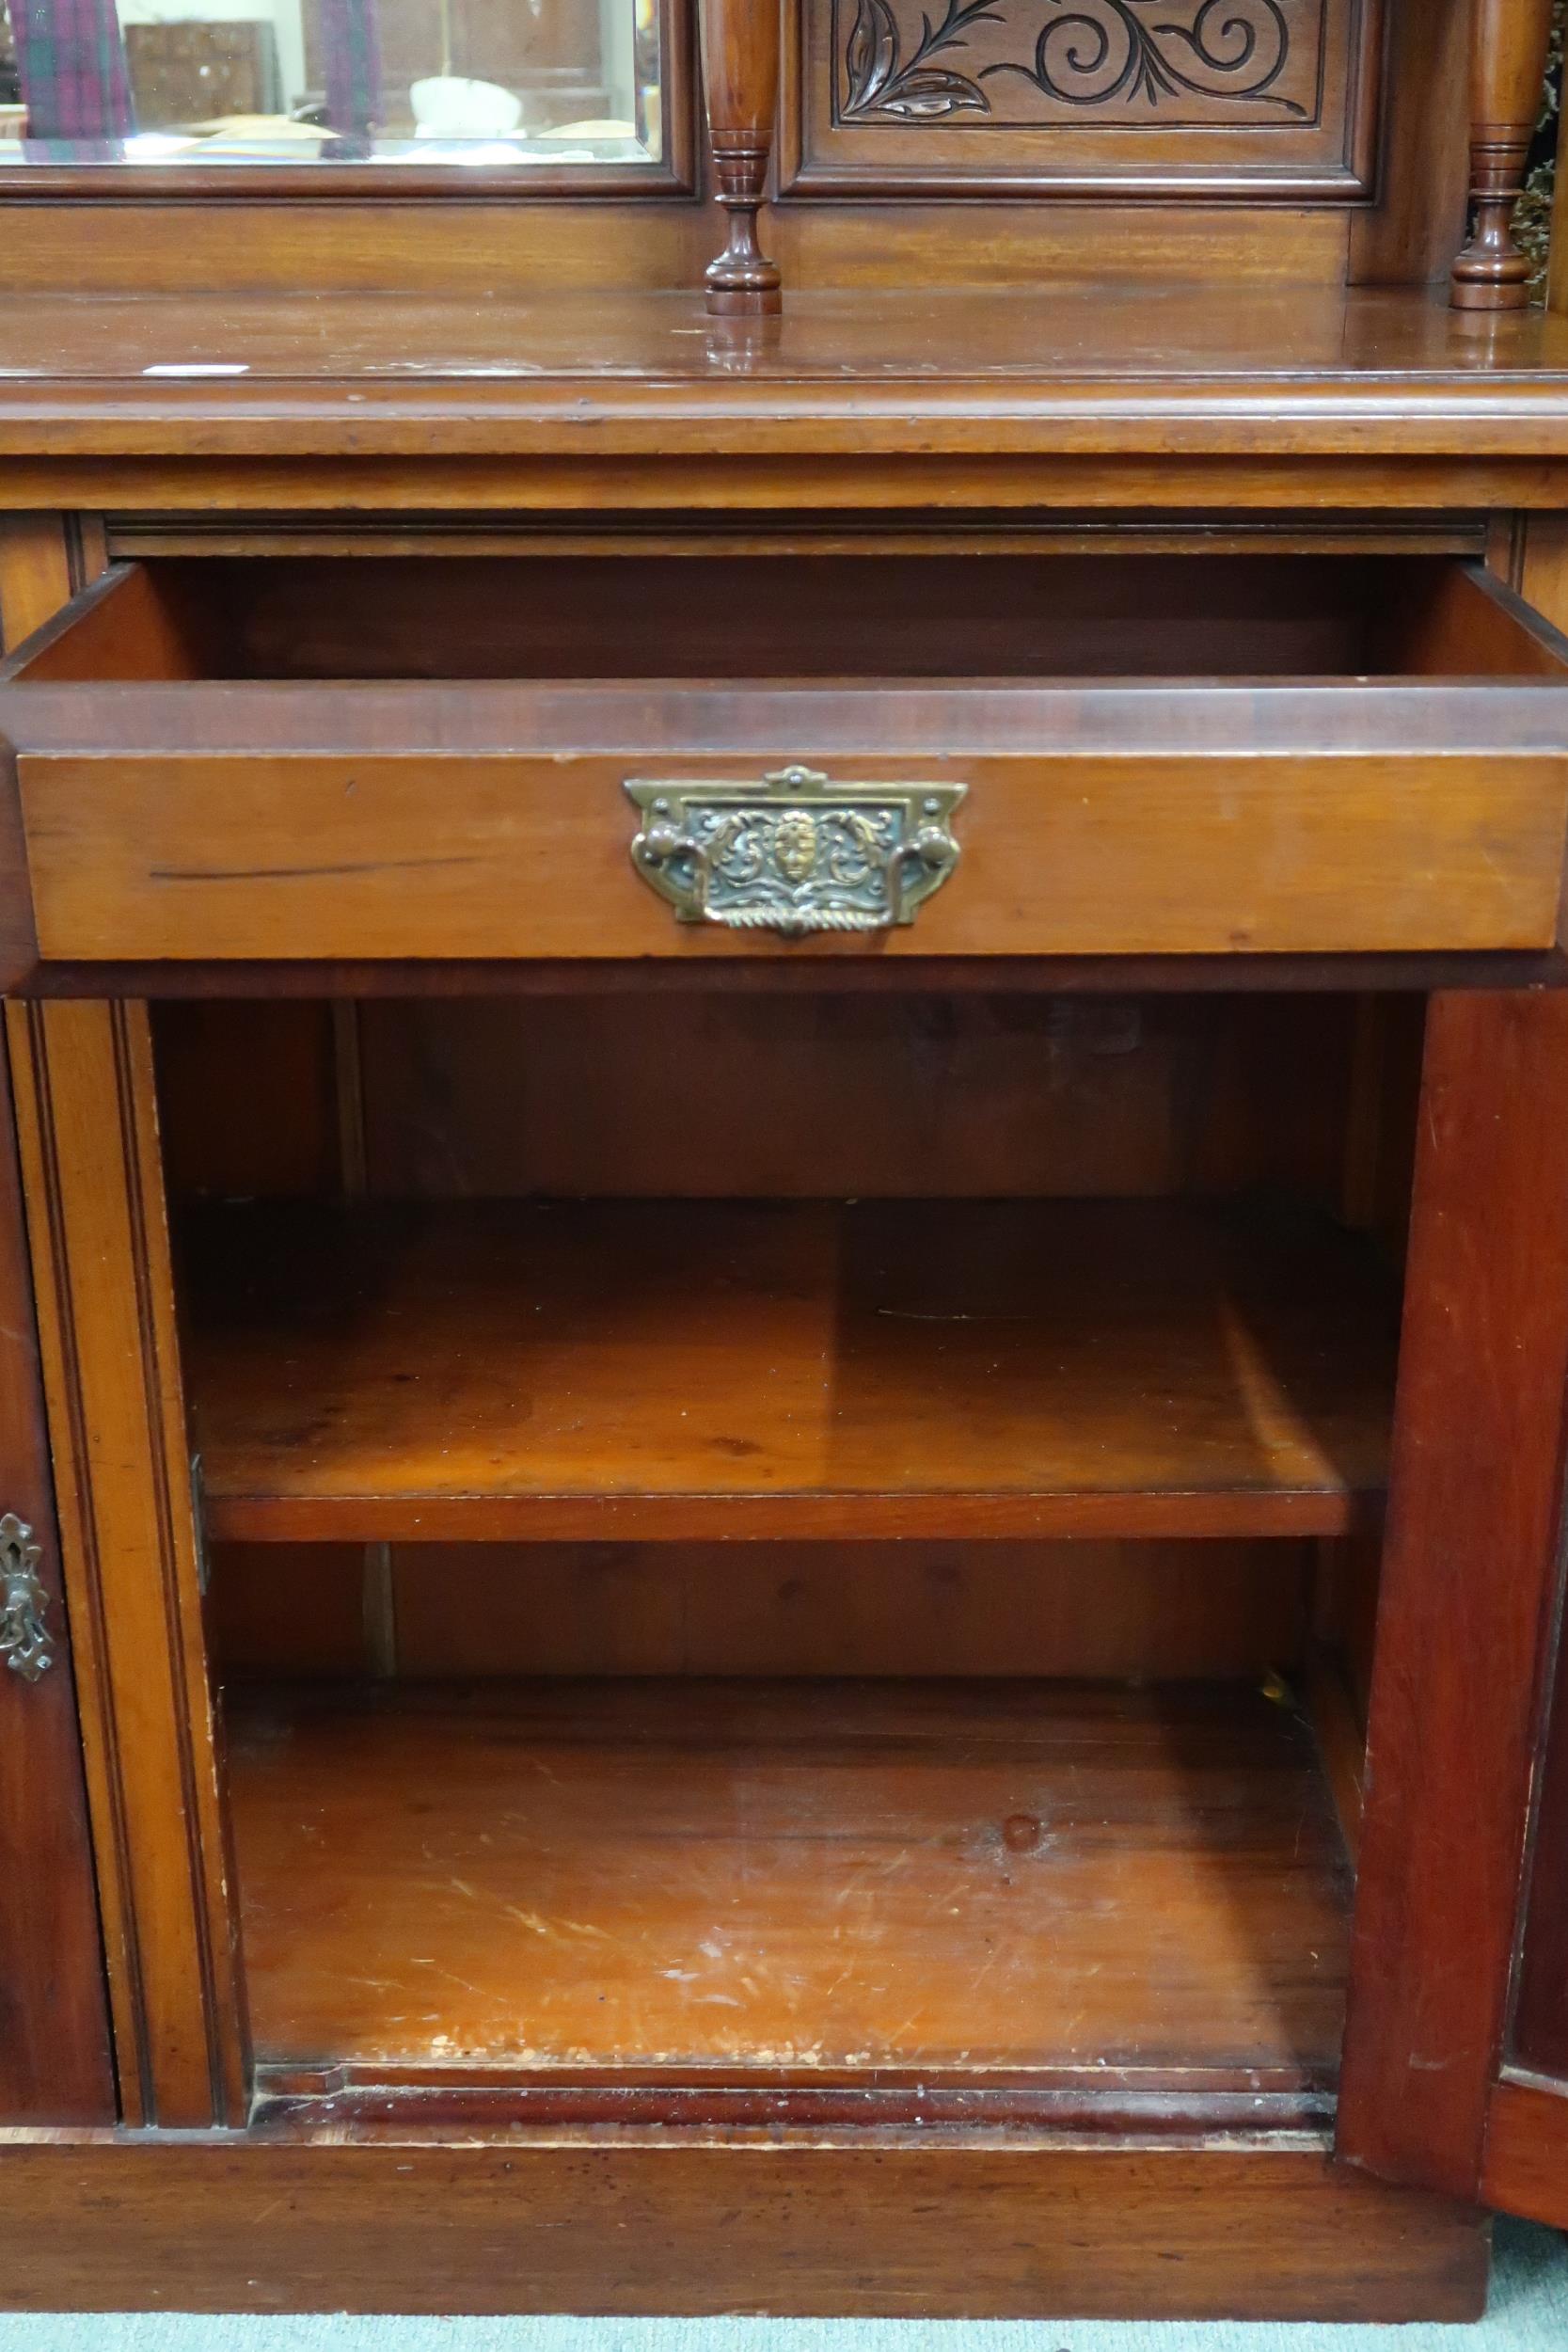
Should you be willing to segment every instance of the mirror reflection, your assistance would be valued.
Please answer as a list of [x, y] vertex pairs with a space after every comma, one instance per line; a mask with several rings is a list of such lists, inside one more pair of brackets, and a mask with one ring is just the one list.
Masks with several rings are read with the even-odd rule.
[[658, 0], [0, 0], [0, 163], [470, 164], [479, 166], [646, 164], [662, 156]]

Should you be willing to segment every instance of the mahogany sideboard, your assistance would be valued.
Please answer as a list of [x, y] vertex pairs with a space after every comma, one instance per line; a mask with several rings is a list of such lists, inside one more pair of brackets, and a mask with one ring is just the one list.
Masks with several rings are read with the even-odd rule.
[[138, 131], [113, 71], [85, 131], [22, 40], [18, 135], [0, 130], [0, 973], [7, 993], [0, 1251], [0, 2306], [1465, 2319], [1484, 2307], [1492, 2211], [1568, 2225], [1568, 1669], [1560, 1642], [1568, 1356], [1568, 328], [1513, 233], [1546, 64], [1547, 0], [990, 0], [639, 6], [635, 44], [521, 54], [424, 49], [420, 8], [354, 0], [317, 103], [279, 33], [276, 117]]

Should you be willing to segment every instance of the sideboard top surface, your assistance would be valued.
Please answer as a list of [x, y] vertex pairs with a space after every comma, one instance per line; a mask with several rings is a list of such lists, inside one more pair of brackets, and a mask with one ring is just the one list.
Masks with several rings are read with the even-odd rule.
[[694, 293], [436, 301], [371, 294], [293, 296], [17, 296], [8, 303], [0, 362], [0, 459], [100, 456], [236, 457], [414, 455], [877, 456], [964, 453], [1568, 457], [1568, 319], [1540, 311], [1465, 318], [1438, 291], [1162, 283], [1113, 288], [1068, 284], [1003, 291], [799, 294], [777, 323], [709, 321]]

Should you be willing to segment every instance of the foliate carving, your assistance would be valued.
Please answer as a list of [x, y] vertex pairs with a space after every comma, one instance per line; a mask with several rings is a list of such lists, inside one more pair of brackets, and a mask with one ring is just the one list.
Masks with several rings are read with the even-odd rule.
[[1208, 121], [1306, 121], [1314, 112], [1325, 0], [946, 0], [941, 16], [920, 0], [834, 0], [837, 55], [842, 66], [836, 116], [841, 122], [988, 118], [1013, 125], [1082, 117], [1132, 123], [1193, 117]]

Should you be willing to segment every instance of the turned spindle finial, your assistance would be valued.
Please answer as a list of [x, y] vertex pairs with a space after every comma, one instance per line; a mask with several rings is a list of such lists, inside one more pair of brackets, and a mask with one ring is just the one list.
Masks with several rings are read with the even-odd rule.
[[757, 218], [766, 185], [773, 140], [779, 82], [780, 20], [777, 0], [701, 0], [701, 24], [704, 79], [718, 199], [727, 215], [727, 246], [705, 271], [707, 310], [720, 316], [755, 316], [777, 312], [782, 306], [780, 269], [759, 249]]
[[1453, 265], [1452, 301], [1457, 308], [1484, 310], [1518, 309], [1527, 305], [1529, 263], [1513, 240], [1512, 216], [1524, 184], [1528, 157], [1541, 108], [1552, 0], [1471, 0], [1471, 196], [1474, 218], [1470, 237]]

